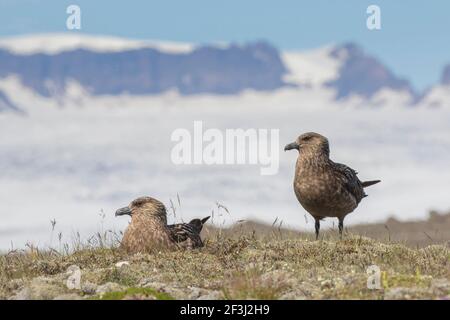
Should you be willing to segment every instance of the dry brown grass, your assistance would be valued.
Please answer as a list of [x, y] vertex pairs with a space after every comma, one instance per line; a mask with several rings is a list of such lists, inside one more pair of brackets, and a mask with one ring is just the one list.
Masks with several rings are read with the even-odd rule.
[[[253, 232], [242, 232], [239, 236], [229, 237], [224, 233], [208, 235], [204, 249], [192, 251], [156, 252], [145, 254], [129, 255], [113, 246], [100, 248], [93, 246], [78, 249], [71, 253], [62, 253], [52, 250], [41, 251], [31, 247], [21, 252], [13, 252], [0, 257], [0, 298], [9, 298], [29, 287], [34, 288], [26, 298], [50, 298], [57, 293], [61, 295], [70, 294], [84, 298], [100, 297], [84, 290], [69, 290], [62, 285], [67, 269], [72, 265], [78, 265], [82, 271], [82, 283], [89, 283], [95, 286], [113, 282], [124, 289], [110, 296], [126, 298], [128, 292], [141, 292], [141, 287], [149, 287], [161, 296], [179, 298], [195, 298], [192, 291], [213, 292], [215, 298], [236, 299], [371, 299], [396, 298], [395, 293], [401, 298], [441, 298], [450, 295], [450, 255], [448, 245], [435, 245], [422, 248], [410, 248], [401, 244], [384, 243], [357, 235], [347, 235], [344, 240], [311, 241], [309, 235], [305, 237], [274, 234], [259, 237]], [[375, 264], [382, 270], [382, 290], [368, 290], [366, 268]], [[41, 285], [40, 278], [56, 293], [48, 294], [35, 287]], [[130, 264], [122, 268], [114, 265], [120, 261], [126, 261]]]
[[[427, 219], [423, 220], [407, 221], [401, 221], [394, 218], [389, 218], [386, 222], [354, 225], [345, 228], [347, 233], [354, 235], [358, 235], [378, 240], [383, 243], [391, 243], [402, 244], [409, 247], [423, 247], [435, 244], [450, 244], [450, 213], [442, 214], [432, 211]], [[220, 229], [209, 226], [206, 226], [206, 234], [213, 236], [220, 234], [224, 237], [229, 238], [235, 238], [245, 235], [251, 234], [260, 239], [293, 239], [302, 238], [314, 240], [314, 235], [311, 233], [288, 229], [283, 227], [277, 222], [272, 225], [251, 221], [243, 221], [232, 226], [226, 229]], [[321, 231], [321, 239], [333, 241], [338, 240], [338, 228], [321, 230]]]

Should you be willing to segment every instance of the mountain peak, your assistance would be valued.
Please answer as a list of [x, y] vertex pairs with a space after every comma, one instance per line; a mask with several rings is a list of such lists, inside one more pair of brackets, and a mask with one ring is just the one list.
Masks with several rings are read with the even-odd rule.
[[442, 73], [441, 80], [441, 84], [446, 85], [450, 85], [450, 65], [446, 65], [448, 66], [445, 66], [443, 71]]
[[338, 76], [335, 80], [329, 81], [326, 85], [333, 88], [337, 91], [337, 99], [348, 97], [354, 94], [369, 98], [382, 89], [390, 89], [396, 91], [405, 91], [415, 96], [413, 88], [407, 80], [400, 78], [395, 75], [383, 64], [376, 58], [365, 53], [363, 49], [354, 43], [345, 43], [334, 48], [330, 53], [332, 57], [342, 61]]
[[352, 42], [348, 42], [340, 45], [335, 46], [330, 52], [330, 56], [336, 58], [345, 60], [351, 57], [351, 58], [360, 57], [364, 56], [364, 50], [357, 44]]

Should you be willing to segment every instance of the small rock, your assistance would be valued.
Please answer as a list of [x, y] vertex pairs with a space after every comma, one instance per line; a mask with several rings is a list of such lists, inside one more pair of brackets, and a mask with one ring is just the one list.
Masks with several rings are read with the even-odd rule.
[[406, 294], [407, 294], [408, 290], [407, 288], [398, 287], [396, 288], [392, 288], [387, 290], [387, 292], [385, 292], [384, 297], [385, 300], [399, 300], [404, 299]]
[[121, 261], [119, 262], [118, 262], [114, 265], [118, 268], [120, 268], [124, 266], [128, 266], [131, 264], [127, 261]]
[[446, 279], [436, 279], [432, 281], [431, 285], [431, 289], [435, 294], [440, 295], [448, 295], [450, 292], [450, 281]]
[[63, 294], [58, 296], [57, 296], [52, 300], [82, 300], [82, 299], [79, 295], [75, 294]]
[[38, 277], [33, 279], [29, 282], [24, 285], [21, 290], [14, 295], [11, 299], [14, 300], [50, 300], [59, 295], [66, 293], [66, 290], [59, 282], [54, 279], [43, 277]]
[[156, 300], [156, 297], [150, 295], [148, 296], [140, 294], [136, 294], [138, 295], [127, 295], [127, 296], [122, 299], [124, 300]]
[[210, 290], [208, 293], [204, 294], [203, 294], [196, 299], [198, 300], [220, 300], [224, 298], [222, 293], [220, 291], [214, 290]]
[[333, 288], [334, 284], [333, 284], [332, 280], [329, 279], [321, 281], [320, 286], [322, 290], [326, 289], [330, 289]]
[[27, 286], [19, 291], [14, 295], [9, 298], [9, 300], [31, 300], [31, 291]]
[[100, 295], [110, 292], [122, 291], [123, 289], [123, 287], [117, 283], [109, 282], [102, 285], [98, 286], [95, 292]]
[[345, 280], [341, 278], [335, 278], [333, 282], [333, 286], [338, 289], [341, 289], [345, 287], [346, 285], [346, 280]]
[[190, 292], [189, 297], [188, 299], [192, 300], [197, 299], [202, 295], [202, 291], [206, 291], [200, 288], [194, 287], [189, 288], [191, 289], [191, 294]]
[[282, 300], [306, 300], [308, 297], [304, 295], [304, 294], [302, 291], [294, 290], [288, 292], [287, 292], [282, 295], [277, 299]]
[[91, 295], [96, 293], [97, 289], [97, 285], [92, 283], [88, 281], [85, 281], [81, 286], [81, 290], [84, 294], [88, 294]]
[[222, 292], [218, 291], [195, 287], [188, 287], [191, 291], [187, 298], [187, 299], [192, 300], [218, 300], [223, 298]]
[[384, 295], [384, 299], [387, 300], [397, 300], [412, 299], [416, 298], [425, 293], [427, 293], [427, 291], [423, 289], [418, 288], [414, 288], [396, 287], [397, 288], [392, 288], [387, 290]]
[[176, 299], [185, 299], [188, 295], [188, 289], [183, 290], [177, 286], [173, 284], [166, 284], [158, 282], [144, 282], [142, 286], [142, 287], [146, 287], [151, 288], [159, 292], [166, 293], [175, 298]]

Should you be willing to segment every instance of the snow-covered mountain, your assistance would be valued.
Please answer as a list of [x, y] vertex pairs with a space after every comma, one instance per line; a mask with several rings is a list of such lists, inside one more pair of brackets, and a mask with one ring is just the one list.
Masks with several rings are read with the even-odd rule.
[[390, 89], [396, 91], [405, 91], [414, 95], [414, 90], [406, 80], [397, 77], [385, 66], [375, 58], [367, 54], [359, 47], [355, 44], [351, 43], [347, 44], [327, 47], [320, 49], [297, 53], [287, 53], [284, 60], [289, 67], [291, 74], [287, 78], [307, 87], [310, 86], [325, 86], [335, 89], [337, 98], [344, 98], [353, 95], [358, 95], [369, 98], [384, 89]]
[[[317, 131], [330, 138], [333, 158], [358, 170], [362, 179], [383, 179], [383, 184], [370, 190], [370, 197], [348, 219], [348, 223], [381, 221], [392, 215], [400, 219], [422, 218], [429, 209], [448, 210], [450, 146], [450, 108], [405, 108], [414, 96], [407, 82], [396, 76], [379, 61], [353, 44], [327, 46], [312, 50], [281, 52], [266, 43], [239, 45], [216, 44], [203, 46], [80, 36], [48, 35], [0, 40], [0, 110], [22, 110], [26, 116], [0, 111], [0, 198], [2, 202], [2, 223], [0, 227], [0, 250], [21, 247], [28, 242], [38, 245], [55, 244], [52, 235], [61, 232], [63, 243], [72, 242], [71, 235], [78, 230], [84, 239], [104, 230], [123, 230], [129, 221], [114, 218], [114, 211], [137, 196], [152, 195], [168, 204], [179, 195], [182, 203], [169, 218], [170, 223], [213, 213], [211, 221], [218, 226], [248, 219], [273, 223], [275, 216], [287, 226], [312, 230], [314, 225], [291, 191], [296, 155], [282, 152], [283, 146], [302, 132]], [[260, 165], [176, 165], [170, 158], [175, 144], [171, 139], [173, 132], [181, 128], [192, 132], [194, 121], [203, 120], [204, 128], [224, 130], [238, 128], [279, 129], [279, 173], [269, 177], [260, 175]], [[450, 92], [444, 81], [422, 99], [440, 100]], [[50, 234], [50, 222], [54, 219], [58, 221], [55, 231]], [[332, 228], [334, 221], [328, 220], [323, 228]], [[224, 213], [218, 204], [226, 206], [230, 212]]]
[[40, 97], [56, 99], [60, 103], [64, 103], [70, 94], [70, 85], [75, 83], [86, 96], [109, 96], [128, 95], [134, 96], [159, 95], [173, 90], [182, 95], [203, 94], [234, 95], [249, 90], [271, 92], [282, 89], [297, 90], [319, 90], [321, 95], [337, 100], [346, 100], [383, 105], [389, 100], [406, 104], [413, 102], [417, 95], [407, 80], [397, 76], [378, 60], [353, 43], [329, 46], [318, 49], [293, 52], [281, 52], [268, 43], [193, 45], [195, 44], [132, 40], [119, 38], [73, 34], [52, 34], [25, 36], [0, 39], [0, 87], [3, 93], [0, 97], [0, 107], [11, 109], [16, 103], [16, 97], [1, 84], [16, 78], [22, 87], [30, 90]]
[[99, 39], [98, 43], [91, 38], [54, 36], [49, 38], [41, 36], [36, 39], [32, 38], [4, 41], [0, 43], [0, 77], [17, 76], [25, 86], [32, 89], [44, 97], [63, 95], [66, 91], [69, 81], [78, 82], [90, 95], [114, 95], [127, 94], [136, 95], [159, 94], [175, 88], [183, 95], [207, 93], [220, 94], [234, 94], [246, 89], [269, 91], [286, 85], [281, 78], [286, 71], [277, 50], [268, 44], [260, 42], [243, 45], [215, 46], [205, 45], [190, 49], [182, 46], [154, 45], [145, 42], [141, 43], [134, 41]]
[[381, 90], [388, 89], [395, 91], [406, 92], [414, 96], [414, 90], [407, 80], [397, 77], [385, 66], [375, 58], [367, 54], [360, 48], [356, 45], [351, 43], [336, 47], [331, 51], [330, 55], [342, 62], [339, 68], [338, 77], [325, 84], [335, 89], [337, 93], [337, 98], [343, 98], [354, 94], [369, 98], [373, 96]]
[[406, 105], [413, 103], [417, 94], [408, 81], [395, 75], [377, 59], [365, 53], [363, 49], [354, 43], [348, 43], [343, 45], [327, 46], [322, 48], [300, 52], [286, 52], [282, 54], [284, 63], [289, 71], [285, 78], [286, 82], [298, 84], [300, 90], [312, 90], [331, 91], [333, 100], [339, 101], [352, 102], [357, 105]]

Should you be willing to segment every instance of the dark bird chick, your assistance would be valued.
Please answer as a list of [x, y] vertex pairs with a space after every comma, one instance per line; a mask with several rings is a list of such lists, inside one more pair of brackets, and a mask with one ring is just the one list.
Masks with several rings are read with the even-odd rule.
[[173, 229], [167, 225], [167, 214], [165, 206], [158, 200], [151, 197], [141, 197], [132, 201], [129, 206], [117, 210], [115, 216], [131, 215], [131, 222], [125, 231], [123, 238], [121, 242], [121, 247], [131, 253], [144, 252], [148, 252], [153, 250], [172, 249], [179, 247], [184, 247], [193, 248], [197, 246], [199, 242], [202, 244], [199, 233], [195, 233], [196, 228], [191, 228], [191, 232], [185, 241], [175, 241], [173, 234]]
[[184, 223], [168, 225], [171, 235], [172, 240], [178, 243], [183, 242], [190, 239], [194, 248], [199, 247], [203, 247], [203, 243], [200, 237], [200, 234], [203, 228], [203, 226], [210, 217], [210, 216], [200, 219], [193, 219], [188, 223]]
[[285, 146], [285, 151], [294, 149], [299, 151], [298, 158], [296, 164], [294, 182], [294, 191], [298, 200], [305, 210], [309, 212], [315, 219], [315, 227], [316, 239], [318, 239], [320, 227], [320, 220], [326, 217], [336, 217], [339, 221], [339, 229], [340, 237], [342, 237], [345, 216], [355, 210], [362, 199], [366, 196], [364, 188], [380, 182], [379, 180], [361, 182], [357, 176], [357, 172], [349, 167], [343, 164], [333, 162], [329, 157], [330, 152], [328, 139], [320, 134], [311, 132], [303, 134], [296, 139], [296, 141]]

